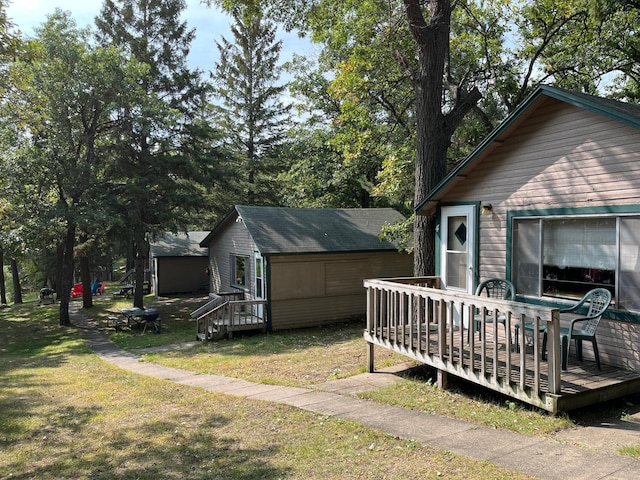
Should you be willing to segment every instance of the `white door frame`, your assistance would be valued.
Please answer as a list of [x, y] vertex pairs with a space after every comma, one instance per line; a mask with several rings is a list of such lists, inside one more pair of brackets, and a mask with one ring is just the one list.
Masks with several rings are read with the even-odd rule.
[[[449, 291], [473, 294], [475, 287], [476, 249], [476, 220], [477, 210], [475, 205], [441, 206], [440, 219], [440, 247], [439, 251], [440, 267], [440, 275], [444, 288]], [[455, 325], [460, 325], [461, 312], [455, 311], [453, 320]], [[468, 319], [464, 318], [463, 323], [464, 327], [468, 328]], [[455, 228], [455, 232], [449, 232], [449, 228]], [[449, 259], [459, 260], [453, 262]]]
[[[266, 298], [265, 294], [266, 290], [265, 277], [265, 268], [264, 259], [259, 251], [254, 251], [254, 275], [255, 297], [256, 300], [263, 300]], [[262, 305], [257, 305], [255, 311], [256, 315], [260, 318], [264, 318], [264, 310]]]
[[[476, 244], [476, 205], [456, 205], [441, 207], [440, 224], [440, 266], [441, 276], [445, 289], [453, 291], [468, 293], [473, 295], [475, 286]], [[452, 217], [466, 217], [466, 228], [464, 242], [461, 242], [463, 248], [457, 245], [458, 249], [449, 249], [448, 241], [450, 224], [449, 219]], [[448, 278], [456, 272], [450, 271], [453, 267], [447, 260], [454, 255], [466, 255], [465, 278], [465, 286], [455, 285], [449, 285]], [[459, 237], [460, 231], [455, 235]]]

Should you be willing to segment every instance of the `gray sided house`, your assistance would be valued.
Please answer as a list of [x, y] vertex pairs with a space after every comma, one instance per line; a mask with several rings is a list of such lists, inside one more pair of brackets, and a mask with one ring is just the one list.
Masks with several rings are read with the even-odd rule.
[[[591, 288], [602, 287], [612, 292], [613, 301], [597, 332], [601, 362], [640, 373], [640, 206], [640, 107], [542, 85], [463, 162], [431, 192], [416, 209], [418, 214], [437, 216], [437, 273], [446, 289], [455, 292], [472, 293], [480, 281], [493, 277], [507, 278], [515, 284], [518, 301], [566, 309]], [[593, 360], [590, 344], [585, 342], [585, 360]]]
[[200, 246], [200, 242], [208, 235], [209, 231], [193, 231], [186, 234], [176, 234], [166, 233], [150, 244], [150, 263], [151, 279], [154, 295], [164, 295], [202, 291], [206, 292], [208, 288], [208, 277], [207, 273], [208, 261], [208, 250]]
[[267, 329], [275, 330], [304, 327], [330, 323], [365, 314], [366, 308], [365, 291], [362, 283], [364, 278], [412, 275], [413, 265], [412, 255], [400, 252], [394, 244], [380, 239], [379, 235], [384, 224], [390, 224], [403, 220], [403, 216], [393, 209], [327, 209], [237, 206], [199, 245], [209, 248], [210, 293], [242, 292], [244, 300], [266, 300]]

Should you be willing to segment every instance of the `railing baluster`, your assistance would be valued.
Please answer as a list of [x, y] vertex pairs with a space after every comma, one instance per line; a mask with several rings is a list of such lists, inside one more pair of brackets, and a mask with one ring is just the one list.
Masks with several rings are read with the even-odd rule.
[[512, 312], [510, 309], [506, 314], [505, 320], [506, 338], [505, 374], [505, 380], [507, 383], [511, 383], [511, 356], [513, 348], [511, 341], [511, 320]]
[[438, 350], [437, 354], [443, 362], [446, 354], [446, 348], [447, 340], [446, 342], [447, 327], [448, 307], [448, 303], [443, 299], [441, 299], [440, 317], [438, 327], [438, 338], [437, 340]]
[[471, 303], [469, 307], [468, 322], [468, 329], [467, 336], [470, 354], [470, 361], [471, 371], [477, 370], [475, 366], [475, 350], [476, 346], [475, 339], [475, 314], [477, 307], [475, 303]]
[[409, 345], [412, 352], [415, 348], [414, 339], [414, 326], [413, 303], [413, 294], [407, 294], [406, 297], [407, 301], [406, 310], [407, 319], [409, 326]]
[[492, 324], [493, 328], [493, 352], [492, 369], [494, 377], [498, 379], [498, 349], [499, 345], [498, 328], [498, 320], [501, 310], [497, 309], [492, 310], [494, 315]]
[[548, 341], [547, 345], [548, 353], [548, 361], [549, 373], [548, 377], [549, 385], [549, 391], [555, 394], [559, 394], [561, 390], [560, 375], [561, 377], [561, 348], [559, 344], [560, 340], [559, 331], [560, 326], [559, 321], [560, 317], [558, 309], [553, 311], [551, 320], [547, 324], [547, 329]]
[[526, 352], [525, 331], [524, 327], [526, 323], [527, 319], [526, 315], [523, 313], [520, 318], [520, 322], [521, 328], [520, 328], [522, 339], [520, 351], [520, 388], [523, 389], [526, 387]]
[[[560, 392], [560, 356], [557, 335], [558, 325], [553, 323], [558, 311], [547, 307], [475, 296], [411, 284], [412, 279], [402, 279], [402, 284], [391, 280], [367, 280], [367, 334], [369, 342], [391, 348], [437, 368], [439, 382], [448, 372], [513, 396], [514, 392], [522, 398], [545, 398], [540, 389], [546, 387], [542, 380], [545, 369], [541, 367], [539, 336], [534, 336], [534, 355], [527, 357], [525, 339], [531, 328], [524, 329], [524, 325], [534, 325], [536, 333], [543, 322], [547, 322], [549, 334], [549, 358], [548, 362], [549, 382], [548, 393]], [[478, 336], [474, 335], [474, 315], [476, 311], [479, 321]], [[505, 337], [502, 341], [502, 325], [498, 325], [498, 318], [504, 319]], [[474, 363], [476, 348], [479, 354], [480, 366]], [[491, 315], [493, 327], [487, 327], [487, 315]], [[516, 321], [520, 327], [516, 336], [512, 336]], [[419, 279], [421, 284], [436, 284], [423, 279]], [[489, 333], [493, 338], [493, 345], [488, 344]], [[527, 364], [533, 360], [533, 364], [528, 371]], [[520, 372], [519, 379], [517, 375], [517, 364]]]
[[[459, 318], [458, 319], [459, 323], [457, 327], [459, 332], [463, 332], [463, 323], [464, 311], [465, 307], [463, 302], [458, 302], [456, 309], [458, 313]], [[462, 368], [464, 364], [464, 358], [463, 354], [462, 345], [459, 338], [457, 338], [458, 352], [456, 361]], [[453, 340], [456, 341], [455, 330], [455, 324], [452, 329], [454, 330], [452, 337]]]
[[534, 328], [533, 332], [534, 342], [533, 352], [534, 377], [533, 381], [535, 390], [538, 391], [540, 390], [540, 372], [541, 350], [539, 344], [539, 336], [541, 320], [540, 316], [536, 316], [534, 322]]
[[487, 309], [484, 305], [481, 308], [481, 321], [480, 330], [481, 352], [480, 367], [481, 373], [484, 377], [486, 374], [486, 365], [487, 349], [486, 340], [487, 336], [486, 327], [486, 323]]

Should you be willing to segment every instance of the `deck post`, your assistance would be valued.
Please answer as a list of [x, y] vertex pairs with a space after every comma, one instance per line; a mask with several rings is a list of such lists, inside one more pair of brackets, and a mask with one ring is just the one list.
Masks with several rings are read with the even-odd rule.
[[444, 370], [438, 369], [437, 372], [437, 385], [439, 389], [445, 390], [447, 387], [447, 380], [448, 382], [447, 372]]
[[560, 394], [561, 390], [561, 349], [559, 344], [560, 338], [559, 334], [560, 322], [560, 315], [558, 309], [554, 309], [551, 314], [551, 320], [547, 326], [548, 373], [548, 383], [549, 393], [556, 394]]
[[374, 368], [374, 344], [369, 342], [367, 342], [367, 368], [369, 373], [374, 373], [375, 369]]

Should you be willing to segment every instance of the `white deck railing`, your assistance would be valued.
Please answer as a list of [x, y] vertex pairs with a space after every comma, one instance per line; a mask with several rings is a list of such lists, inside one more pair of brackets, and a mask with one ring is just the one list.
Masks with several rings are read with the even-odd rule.
[[[454, 293], [440, 289], [440, 279], [436, 277], [400, 278], [380, 280], [365, 280], [364, 285], [367, 291], [367, 324], [364, 336], [369, 345], [368, 368], [373, 371], [373, 345], [383, 346], [438, 369], [439, 384], [446, 385], [446, 374], [450, 373], [473, 382], [552, 411], [555, 407], [555, 398], [560, 392], [559, 310], [512, 301], [498, 300], [461, 293]], [[545, 325], [548, 333], [548, 355], [546, 360], [542, 360], [540, 335], [531, 335], [531, 331], [538, 332]], [[528, 333], [522, 328], [517, 329], [519, 338], [514, 338], [515, 325], [525, 323], [533, 327]], [[496, 322], [486, 323], [485, 319], [498, 317], [504, 321], [508, 335], [504, 334], [503, 325]], [[525, 345], [529, 342], [529, 347], [516, 349], [516, 345]], [[471, 331], [475, 322], [479, 322], [479, 328]]]

